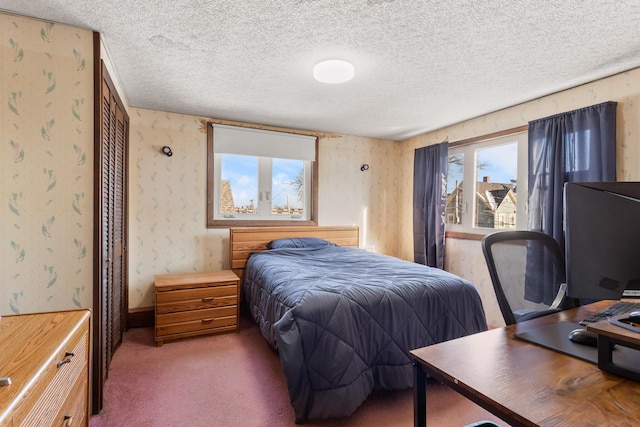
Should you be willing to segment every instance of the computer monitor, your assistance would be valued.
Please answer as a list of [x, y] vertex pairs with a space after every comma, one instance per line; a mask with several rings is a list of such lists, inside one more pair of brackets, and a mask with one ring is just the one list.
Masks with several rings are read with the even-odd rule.
[[587, 183], [565, 183], [565, 240], [567, 279], [567, 295], [576, 298], [599, 300], [606, 299], [619, 299], [624, 296], [640, 296], [640, 182], [587, 182]]

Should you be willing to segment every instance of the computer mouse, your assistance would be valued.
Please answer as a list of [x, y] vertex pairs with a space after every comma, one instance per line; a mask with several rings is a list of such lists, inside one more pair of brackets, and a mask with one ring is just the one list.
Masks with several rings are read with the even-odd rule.
[[628, 317], [636, 321], [640, 321], [640, 311], [634, 311], [630, 312]]
[[578, 328], [573, 330], [569, 333], [568, 337], [571, 341], [579, 344], [586, 345], [594, 347], [597, 347], [597, 334], [593, 332], [585, 330], [587, 329]]

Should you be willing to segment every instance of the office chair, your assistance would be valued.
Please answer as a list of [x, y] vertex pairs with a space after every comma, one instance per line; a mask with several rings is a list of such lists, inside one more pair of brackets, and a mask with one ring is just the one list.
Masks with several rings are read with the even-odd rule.
[[554, 238], [542, 232], [530, 231], [501, 231], [484, 236], [481, 244], [499, 306], [506, 324], [509, 325], [578, 306], [577, 301], [566, 296], [565, 262], [560, 247]]

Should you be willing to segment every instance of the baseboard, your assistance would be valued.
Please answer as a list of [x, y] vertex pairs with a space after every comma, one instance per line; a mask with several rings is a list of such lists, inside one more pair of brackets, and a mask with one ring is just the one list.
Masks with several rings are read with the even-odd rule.
[[140, 308], [129, 309], [127, 317], [127, 328], [151, 327], [154, 326], [154, 307], [142, 307]]

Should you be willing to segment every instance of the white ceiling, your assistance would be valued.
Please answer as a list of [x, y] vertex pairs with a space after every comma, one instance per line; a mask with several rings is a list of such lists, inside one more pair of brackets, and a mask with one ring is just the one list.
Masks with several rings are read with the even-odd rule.
[[[302, 129], [400, 140], [640, 66], [640, 0], [550, 0], [528, 1], [504, 0], [185, 0], [0, 0], [0, 9], [100, 31], [130, 106], [215, 118]], [[356, 66], [355, 80], [339, 85], [322, 84], [312, 79], [312, 67], [317, 61], [331, 58], [346, 59]]]

